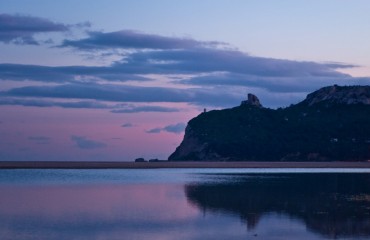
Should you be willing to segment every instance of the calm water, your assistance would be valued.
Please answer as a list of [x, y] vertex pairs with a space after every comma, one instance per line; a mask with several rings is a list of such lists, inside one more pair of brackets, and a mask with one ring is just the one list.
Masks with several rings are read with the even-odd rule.
[[251, 169], [150, 169], [146, 170], [0, 170], [0, 239], [155, 239], [319, 239], [370, 239], [370, 174], [369, 170], [353, 169], [326, 169], [322, 170], [308, 169]]

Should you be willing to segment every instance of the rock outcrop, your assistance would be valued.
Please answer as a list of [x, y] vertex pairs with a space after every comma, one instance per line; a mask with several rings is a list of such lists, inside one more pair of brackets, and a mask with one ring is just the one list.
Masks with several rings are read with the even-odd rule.
[[286, 108], [274, 110], [262, 107], [257, 97], [252, 94], [248, 94], [248, 100], [242, 102], [240, 106], [235, 108], [205, 112], [189, 121], [183, 141], [173, 154], [169, 157], [169, 161], [332, 161], [361, 161], [370, 159], [370, 86], [351, 86], [343, 87], [334, 85], [329, 87], [325, 87], [308, 95], [304, 101]]
[[248, 95], [248, 99], [244, 101], [241, 102], [241, 105], [250, 105], [259, 107], [263, 107], [262, 106], [258, 98], [258, 97], [253, 94], [249, 93]]

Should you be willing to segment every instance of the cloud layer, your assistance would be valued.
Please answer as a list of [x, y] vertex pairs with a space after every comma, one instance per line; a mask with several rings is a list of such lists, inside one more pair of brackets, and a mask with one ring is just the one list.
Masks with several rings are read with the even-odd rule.
[[78, 148], [83, 149], [90, 150], [88, 149], [93, 149], [102, 148], [107, 146], [106, 144], [101, 142], [92, 140], [82, 136], [77, 136], [73, 135], [72, 137], [71, 135], [71, 140], [76, 144]]
[[129, 128], [134, 127], [134, 124], [130, 123], [125, 123], [120, 126], [124, 128]]
[[29, 140], [37, 144], [49, 144], [51, 139], [50, 137], [42, 136], [29, 136], [28, 139]]
[[148, 133], [159, 133], [163, 131], [166, 132], [172, 133], [179, 134], [183, 132], [184, 132], [186, 125], [185, 123], [178, 123], [176, 124], [168, 125], [164, 127], [161, 128], [161, 127], [151, 129], [146, 131]]
[[39, 45], [39, 42], [33, 37], [38, 33], [61, 32], [65, 32], [69, 30], [69, 26], [61, 23], [57, 23], [47, 19], [37, 17], [18, 15], [0, 14], [0, 42], [7, 43], [22, 44], [27, 45]]
[[100, 109], [109, 109], [113, 108], [113, 107], [103, 103], [95, 101], [84, 101], [66, 102], [54, 101], [50, 100], [34, 99], [12, 98], [0, 98], [0, 105], [15, 105], [33, 107], [51, 107], [72, 108], [79, 108]]
[[[146, 87], [119, 85], [121, 86], [101, 84], [67, 84], [55, 86], [31, 86], [15, 88], [4, 92], [0, 92], [0, 96], [15, 97], [57, 98], [64, 99], [92, 99], [101, 101], [122, 102], [165, 102], [190, 103], [200, 105], [224, 106], [238, 103], [244, 96], [238, 93], [225, 93], [223, 89], [213, 89], [211, 90], [199, 88], [183, 89], [160, 87]], [[146, 107], [136, 107], [125, 109], [111, 111], [116, 113], [148, 111], [167, 112], [174, 112], [179, 110], [169, 108], [148, 106]], [[102, 109], [105, 106], [101, 105]]]
[[[261, 98], [270, 99], [272, 94], [277, 99], [288, 99], [288, 96], [300, 96], [324, 86], [336, 84], [343, 85], [359, 85], [370, 84], [370, 78], [365, 77], [359, 78], [342, 73], [341, 69], [357, 67], [352, 64], [326, 63], [257, 57], [238, 50], [225, 43], [217, 41], [201, 41], [190, 38], [184, 38], [145, 33], [131, 30], [111, 31], [113, 32], [91, 31], [79, 39], [64, 39], [58, 48], [72, 48], [76, 51], [92, 52], [107, 51], [116, 52], [118, 60], [104, 66], [61, 66], [55, 67], [38, 65], [0, 64], [0, 81], [23, 81], [28, 80], [40, 83], [36, 86], [15, 87], [9, 90], [0, 92], [0, 105], [14, 105], [48, 107], [109, 109], [113, 113], [164, 112], [176, 112], [180, 109], [161, 106], [163, 102], [186, 103], [203, 107], [227, 107], [234, 106], [244, 99], [248, 91], [252, 90], [265, 94]], [[37, 17], [17, 15], [0, 14], [0, 42], [14, 44], [39, 44], [34, 36], [39, 33], [62, 32], [69, 31], [72, 26]], [[113, 104], [126, 103], [148, 103], [147, 105], [118, 107]], [[186, 76], [173, 79], [170, 86], [161, 79], [173, 76]], [[156, 107], [151, 104], [158, 103]], [[117, 102], [109, 104], [105, 102]]]
[[135, 106], [124, 109], [117, 109], [110, 111], [113, 113], [130, 113], [149, 112], [178, 112], [181, 111], [177, 108], [171, 108], [159, 106], [139, 106], [133, 107]]
[[199, 41], [189, 38], [185, 38], [169, 37], [152, 34], [141, 33], [137, 31], [129, 30], [120, 30], [122, 31], [108, 32], [109, 33], [94, 31], [95, 32], [90, 32], [88, 38], [85, 38], [77, 40], [64, 40], [63, 44], [59, 47], [72, 47], [81, 50], [110, 49], [114, 48], [135, 49], [179, 49], [201, 47], [213, 47], [219, 45], [224, 45], [224, 43], [213, 41], [205, 42], [207, 41]]

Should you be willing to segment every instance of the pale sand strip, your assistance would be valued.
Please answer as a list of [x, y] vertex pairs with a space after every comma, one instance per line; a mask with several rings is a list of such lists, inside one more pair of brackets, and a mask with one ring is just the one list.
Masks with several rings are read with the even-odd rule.
[[51, 162], [45, 161], [29, 162], [25, 161], [21, 162], [17, 161], [0, 161], [0, 169], [145, 169], [168, 168], [370, 168], [370, 162], [137, 162], [74, 162], [70, 161], [60, 162]]

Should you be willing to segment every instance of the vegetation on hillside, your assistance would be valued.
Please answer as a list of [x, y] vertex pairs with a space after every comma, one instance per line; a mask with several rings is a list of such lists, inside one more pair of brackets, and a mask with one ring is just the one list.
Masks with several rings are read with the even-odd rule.
[[[331, 102], [323, 101], [310, 106], [304, 101], [299, 104], [282, 109], [282, 108], [276, 110], [248, 105], [243, 105], [234, 108], [203, 113], [189, 122], [186, 134], [191, 135], [204, 145], [202, 154], [196, 151], [180, 156], [177, 151], [170, 156], [169, 160], [202, 160], [249, 161], [326, 161], [330, 160], [347, 161], [358, 161], [370, 159], [370, 105], [360, 104], [339, 104]], [[207, 159], [207, 152], [212, 152], [218, 159]]]

